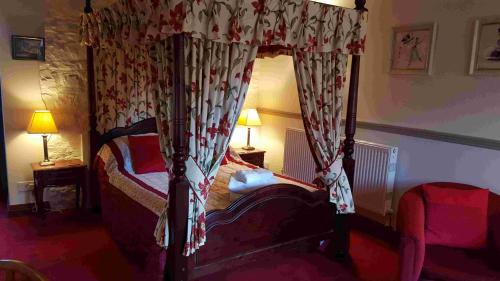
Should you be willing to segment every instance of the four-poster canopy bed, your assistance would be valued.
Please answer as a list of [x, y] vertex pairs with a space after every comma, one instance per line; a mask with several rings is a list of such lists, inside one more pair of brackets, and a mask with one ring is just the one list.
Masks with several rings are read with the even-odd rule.
[[[350, 188], [354, 171], [353, 152], [360, 56], [364, 52], [367, 18], [364, 0], [356, 0], [356, 9], [352, 10], [303, 0], [291, 1], [265, 0], [247, 1], [239, 0], [209, 1], [167, 0], [121, 0], [99, 11], [92, 11], [91, 0], [87, 0], [81, 23], [82, 42], [87, 46], [91, 157], [96, 159], [94, 187], [99, 181], [103, 217], [118, 242], [137, 259], [153, 279], [188, 280], [239, 264], [275, 250], [304, 244], [316, 246], [318, 241], [333, 238], [336, 254], [348, 254], [349, 244], [347, 216], [355, 211]], [[246, 94], [256, 54], [271, 51], [275, 54], [285, 52], [293, 55], [301, 109], [311, 151], [317, 164], [319, 189], [312, 189], [304, 183], [278, 175], [280, 182], [254, 191], [228, 205], [210, 210], [212, 189], [218, 189], [217, 181], [234, 168], [253, 169], [235, 159], [226, 151]], [[125, 167], [130, 160], [125, 152], [134, 136], [159, 134], [161, 152], [167, 166], [161, 187], [155, 187], [146, 176], [136, 175]], [[340, 121], [348, 55], [353, 55], [347, 111], [345, 143], [340, 143]], [[93, 189], [94, 199], [100, 191]]]

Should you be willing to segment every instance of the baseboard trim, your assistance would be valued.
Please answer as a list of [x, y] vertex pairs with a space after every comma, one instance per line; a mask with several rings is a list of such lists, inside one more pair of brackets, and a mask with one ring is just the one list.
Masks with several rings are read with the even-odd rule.
[[[357, 121], [357, 128], [383, 132], [392, 134], [403, 135], [418, 138], [444, 142], [470, 146], [487, 149], [500, 151], [500, 140], [491, 139], [448, 133], [439, 132], [435, 131], [406, 127], [391, 125], [375, 123], [364, 121]], [[259, 113], [294, 119], [303, 119], [300, 113], [289, 112], [258, 107]]]
[[11, 217], [16, 216], [23, 216], [35, 213], [33, 212], [35, 205], [34, 203], [26, 203], [28, 204], [23, 204], [9, 205], [7, 211], [7, 216]]

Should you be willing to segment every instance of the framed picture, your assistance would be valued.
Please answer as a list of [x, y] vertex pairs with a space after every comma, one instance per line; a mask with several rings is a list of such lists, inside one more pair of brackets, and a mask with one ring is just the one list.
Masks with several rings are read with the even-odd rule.
[[437, 23], [431, 23], [429, 24], [407, 26], [402, 26], [393, 28], [393, 39], [391, 59], [391, 73], [398, 74], [431, 74], [434, 49], [437, 33]]
[[500, 74], [500, 17], [487, 17], [489, 18], [476, 19], [474, 27], [474, 33], [471, 60], [469, 71], [469, 74]]
[[45, 42], [44, 38], [34, 37], [28, 37], [22, 36], [12, 35], [12, 58], [18, 60], [34, 60], [45, 61]]

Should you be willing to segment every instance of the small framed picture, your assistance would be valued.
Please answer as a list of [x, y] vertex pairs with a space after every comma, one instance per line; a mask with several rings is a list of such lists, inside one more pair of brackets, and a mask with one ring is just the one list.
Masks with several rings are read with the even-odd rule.
[[500, 74], [500, 17], [487, 17], [489, 18], [476, 19], [474, 27], [474, 32], [470, 66], [469, 71], [469, 75], [480, 74]]
[[432, 23], [428, 24], [394, 27], [393, 29], [393, 39], [391, 59], [391, 73], [398, 74], [426, 74], [430, 75], [432, 71], [433, 56], [437, 33], [437, 23]]
[[28, 37], [22, 36], [12, 35], [12, 58], [18, 60], [34, 60], [45, 61], [45, 42], [44, 38], [34, 37]]

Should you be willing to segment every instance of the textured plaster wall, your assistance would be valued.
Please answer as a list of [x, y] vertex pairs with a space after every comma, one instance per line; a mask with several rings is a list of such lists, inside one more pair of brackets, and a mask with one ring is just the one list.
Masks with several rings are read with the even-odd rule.
[[80, 1], [54, 0], [45, 0], [46, 8], [44, 18], [46, 45], [46, 61], [40, 67], [42, 97], [53, 114], [61, 133], [52, 136], [49, 147], [53, 159], [63, 159], [82, 158], [82, 140], [88, 126], [88, 111], [86, 81], [86, 57], [85, 48], [79, 44], [79, 15], [82, 9]]
[[[53, 113], [59, 129], [60, 133], [51, 136], [49, 143], [50, 154], [52, 159], [83, 159], [87, 160], [85, 147], [87, 142], [88, 113], [86, 67], [86, 53], [85, 48], [79, 44], [79, 16], [82, 9], [80, 1], [55, 0], [45, 0], [46, 8], [44, 16], [44, 24], [46, 44], [46, 62], [40, 65], [41, 94], [46, 105]], [[45, 198], [50, 202], [52, 209], [60, 209], [74, 206], [74, 187], [63, 187], [61, 188], [53, 188], [46, 192]]]

